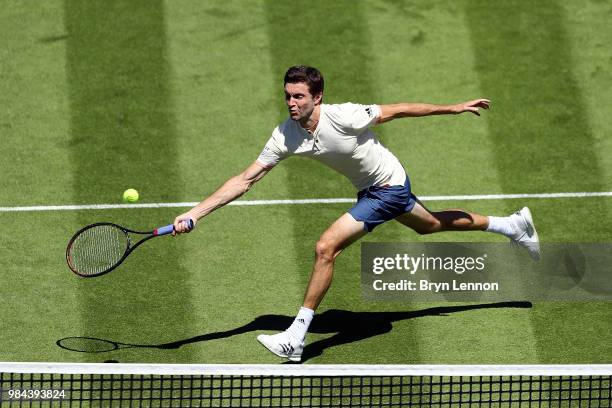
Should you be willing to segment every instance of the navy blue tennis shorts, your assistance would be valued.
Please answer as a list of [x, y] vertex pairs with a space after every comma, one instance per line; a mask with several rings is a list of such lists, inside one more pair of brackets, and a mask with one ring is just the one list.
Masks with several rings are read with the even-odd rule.
[[385, 186], [372, 186], [358, 192], [357, 199], [357, 203], [348, 211], [356, 221], [364, 221], [364, 229], [369, 232], [377, 226], [398, 216], [411, 211], [415, 204], [417, 199], [415, 195], [411, 193], [411, 185], [407, 175], [405, 185]]

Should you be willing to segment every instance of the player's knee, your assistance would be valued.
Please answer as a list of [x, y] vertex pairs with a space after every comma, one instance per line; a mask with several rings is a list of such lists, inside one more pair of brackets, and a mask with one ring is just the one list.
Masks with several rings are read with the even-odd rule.
[[329, 260], [333, 259], [336, 251], [335, 245], [331, 241], [321, 237], [315, 246], [315, 254], [317, 258], [329, 259]]

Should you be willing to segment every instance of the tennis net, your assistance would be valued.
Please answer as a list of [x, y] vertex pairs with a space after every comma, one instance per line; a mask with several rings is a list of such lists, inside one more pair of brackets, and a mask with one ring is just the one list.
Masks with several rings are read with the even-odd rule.
[[612, 365], [498, 366], [433, 366], [361, 365], [182, 365], [1, 363], [1, 407], [611, 407]]

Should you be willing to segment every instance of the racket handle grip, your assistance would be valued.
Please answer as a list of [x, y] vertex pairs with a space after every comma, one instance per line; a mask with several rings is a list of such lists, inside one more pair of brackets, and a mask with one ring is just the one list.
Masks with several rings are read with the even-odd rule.
[[[166, 235], [171, 234], [174, 230], [174, 226], [173, 224], [169, 224], [169, 225], [155, 229], [154, 231], [154, 235], [157, 236]], [[193, 225], [193, 220], [189, 219], [189, 230], [193, 229], [194, 223]]]

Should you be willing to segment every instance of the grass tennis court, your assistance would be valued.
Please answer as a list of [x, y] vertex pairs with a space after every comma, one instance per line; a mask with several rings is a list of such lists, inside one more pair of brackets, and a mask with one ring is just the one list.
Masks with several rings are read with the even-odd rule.
[[[84, 2], [51, 0], [43, 3], [13, 2], [0, 13], [0, 142], [0, 207], [118, 203], [125, 188], [138, 188], [143, 203], [198, 201], [255, 160], [274, 127], [285, 118], [281, 79], [286, 67], [303, 62], [320, 68], [326, 79], [325, 102], [388, 103], [406, 101], [449, 103], [483, 96], [492, 99], [492, 109], [479, 118], [468, 116], [404, 119], [374, 129], [404, 164], [417, 195], [495, 194], [612, 191], [611, 86], [612, 4], [604, 1], [484, 2], [348, 1], [312, 2], [296, 16], [294, 4], [274, 1], [195, 2], [191, 1]], [[0, 212], [0, 266], [4, 274], [0, 361], [20, 361], [206, 363], [274, 363], [280, 361], [254, 341], [257, 334], [275, 331], [294, 318], [310, 273], [316, 239], [350, 204], [227, 206], [203, 220], [192, 235], [157, 239], [138, 249], [119, 269], [98, 279], [81, 280], [69, 272], [64, 259], [65, 244], [74, 232], [86, 224], [107, 220], [142, 231], [170, 223], [182, 208], [19, 212]], [[317, 313], [332, 322], [308, 336], [307, 363], [415, 364], [609, 363], [612, 355], [612, 313], [609, 303], [520, 303], [507, 305], [364, 302], [360, 293], [360, 245], [353, 245], [337, 261], [334, 283]], [[430, 202], [430, 208], [464, 207], [484, 214], [505, 215], [527, 204], [532, 209], [542, 242], [609, 242], [612, 229], [611, 197]], [[243, 198], [253, 200], [353, 197], [355, 193], [348, 180], [315, 162], [291, 158], [276, 168]], [[504, 240], [481, 233], [446, 233], [422, 237], [396, 223], [386, 224], [364, 239], [373, 242]], [[59, 348], [55, 341], [72, 336], [92, 337], [139, 346], [102, 353], [76, 353]], [[350, 311], [362, 327], [388, 327], [386, 332], [358, 339], [336, 334]]]

